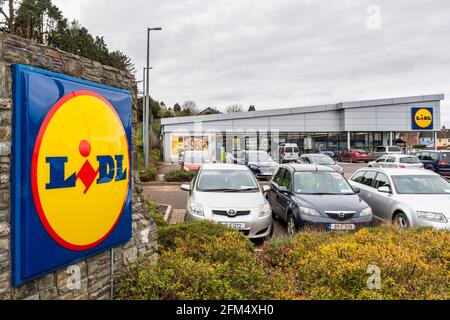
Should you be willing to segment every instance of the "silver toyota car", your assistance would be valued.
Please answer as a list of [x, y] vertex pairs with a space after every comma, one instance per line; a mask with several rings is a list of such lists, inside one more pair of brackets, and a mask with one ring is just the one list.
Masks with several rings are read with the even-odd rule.
[[415, 156], [399, 154], [393, 154], [391, 155], [385, 155], [379, 158], [375, 161], [369, 162], [368, 166], [375, 168], [394, 168], [423, 169], [424, 166], [420, 159]]
[[361, 189], [360, 196], [372, 209], [374, 217], [389, 223], [393, 223], [398, 226], [406, 228], [410, 227], [427, 226], [450, 230], [450, 182], [446, 180], [437, 174], [427, 170], [382, 168], [378, 169], [372, 168], [364, 168], [355, 172], [350, 181], [351, 186]]
[[207, 220], [226, 225], [242, 232], [251, 239], [265, 238], [271, 235], [273, 231], [272, 211], [270, 206], [263, 193], [271, 189], [267, 186], [263, 187], [260, 186], [252, 172], [245, 165], [225, 164], [203, 164], [194, 180], [188, 185], [182, 185], [181, 189], [189, 192], [185, 221]]

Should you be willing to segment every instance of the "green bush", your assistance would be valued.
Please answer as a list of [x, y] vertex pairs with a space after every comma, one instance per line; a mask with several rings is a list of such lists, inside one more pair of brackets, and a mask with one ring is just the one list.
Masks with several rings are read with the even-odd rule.
[[[195, 222], [159, 228], [160, 259], [157, 264], [151, 265], [141, 262], [134, 265], [129, 269], [119, 286], [118, 299], [256, 299], [388, 299], [450, 299], [450, 232], [422, 228], [418, 229], [404, 230], [387, 227], [364, 229], [354, 233], [324, 232], [301, 232], [295, 238], [275, 239], [265, 246], [261, 253], [255, 254], [252, 243], [241, 234], [226, 227], [208, 222]], [[370, 276], [367, 272], [370, 265], [379, 266], [381, 273], [381, 289], [370, 290], [367, 283]]]
[[196, 173], [197, 172], [182, 170], [178, 171], [174, 171], [166, 175], [165, 176], [165, 181], [168, 182], [190, 182], [195, 177]]
[[[264, 267], [264, 263], [255, 257], [252, 243], [236, 231], [211, 223], [194, 223], [185, 224], [180, 230], [180, 237], [170, 235], [170, 243], [174, 242], [174, 247], [164, 249], [157, 265], [148, 265], [139, 263], [130, 268], [119, 287], [118, 294], [118, 299], [170, 300], [179, 299], [195, 300], [202, 299], [274, 299], [283, 297], [285, 284], [281, 273], [275, 270], [268, 272]], [[202, 230], [209, 234], [204, 238], [198, 233]]]
[[142, 169], [138, 171], [140, 178], [140, 179], [142, 182], [146, 182], [155, 181], [157, 177], [157, 172], [156, 168], [145, 168], [147, 169]]
[[150, 157], [150, 161], [155, 167], [156, 165], [160, 161], [161, 155], [160, 150], [157, 148], [155, 148], [151, 150]]
[[[265, 253], [264, 259], [270, 268], [281, 269], [295, 279], [295, 286], [300, 297], [310, 299], [450, 299], [450, 245], [450, 233], [428, 229], [399, 230], [394, 228], [381, 227], [372, 229], [363, 229], [355, 233], [302, 233], [293, 239], [286, 241], [276, 241], [270, 244]], [[366, 273], [370, 264], [379, 267], [381, 271], [381, 290], [369, 290], [367, 283], [369, 275]]]
[[153, 203], [147, 200], [146, 199], [145, 204], [148, 210], [149, 214], [151, 218], [155, 223], [158, 229], [168, 227], [169, 225], [169, 223], [168, 222], [164, 220], [164, 218], [161, 213], [158, 212], [157, 206]]

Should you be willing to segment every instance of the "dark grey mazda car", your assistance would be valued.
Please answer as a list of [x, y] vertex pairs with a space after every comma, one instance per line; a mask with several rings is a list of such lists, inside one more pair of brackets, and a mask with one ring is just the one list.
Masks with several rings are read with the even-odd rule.
[[267, 198], [272, 207], [274, 218], [279, 217], [286, 223], [288, 234], [293, 235], [301, 228], [307, 225], [317, 225], [324, 226], [331, 230], [354, 230], [358, 227], [369, 225], [373, 218], [372, 211], [368, 204], [359, 198], [357, 189], [353, 189], [344, 177], [333, 169], [325, 166], [301, 164], [287, 164], [280, 166], [270, 185], [271, 189], [267, 194]]

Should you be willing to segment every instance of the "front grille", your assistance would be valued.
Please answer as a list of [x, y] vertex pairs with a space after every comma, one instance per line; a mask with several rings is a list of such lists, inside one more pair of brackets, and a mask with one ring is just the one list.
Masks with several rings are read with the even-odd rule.
[[250, 215], [251, 211], [236, 211], [236, 213], [235, 215], [229, 214], [229, 211], [221, 210], [214, 210], [211, 212], [215, 215], [226, 216], [230, 217], [245, 216]]
[[331, 218], [335, 220], [343, 221], [351, 219], [355, 216], [356, 212], [338, 211], [326, 211], [325, 213]]

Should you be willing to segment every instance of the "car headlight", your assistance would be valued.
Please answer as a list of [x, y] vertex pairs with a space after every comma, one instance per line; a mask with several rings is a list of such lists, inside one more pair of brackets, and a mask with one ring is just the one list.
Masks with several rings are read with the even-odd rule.
[[199, 203], [193, 202], [191, 202], [190, 207], [190, 213], [194, 215], [203, 217], [204, 216], [204, 212], [203, 205]]
[[257, 166], [252, 164], [249, 165], [250, 169], [257, 170], [261, 169]]
[[360, 214], [361, 217], [365, 216], [369, 216], [372, 215], [372, 211], [371, 207], [366, 207], [368, 208], [363, 209]]
[[262, 204], [264, 205], [260, 205], [258, 209], [258, 215], [259, 217], [263, 217], [271, 215], [271, 208], [269, 204]]
[[306, 215], [312, 216], [316, 216], [321, 217], [321, 215], [317, 210], [309, 208], [304, 207], [300, 207], [300, 213]]
[[418, 211], [417, 212], [417, 216], [419, 219], [433, 222], [446, 223], [447, 223], [447, 219], [446, 218], [443, 214], [434, 212]]

